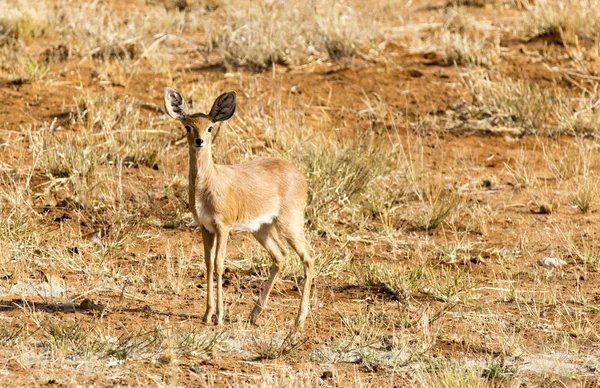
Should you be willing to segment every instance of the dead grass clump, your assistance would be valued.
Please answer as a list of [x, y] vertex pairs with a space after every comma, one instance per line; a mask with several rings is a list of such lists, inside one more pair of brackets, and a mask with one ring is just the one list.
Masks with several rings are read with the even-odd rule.
[[469, 34], [465, 34], [464, 30], [467, 26], [468, 22], [464, 19], [452, 19], [450, 18], [445, 28], [436, 32], [432, 38], [413, 35], [407, 36], [407, 40], [406, 44], [409, 48], [409, 51], [415, 53], [435, 53], [437, 62], [441, 65], [447, 66], [454, 65], [463, 65], [479, 66], [489, 68], [499, 62], [499, 45], [497, 41], [491, 40], [488, 36], [474, 33]]
[[307, 3], [292, 7], [281, 0], [267, 3], [247, 3], [242, 6], [228, 7], [225, 11], [225, 22], [216, 22], [209, 26], [209, 33], [212, 37], [212, 44], [221, 55], [226, 67], [231, 68], [247, 66], [254, 69], [263, 70], [274, 64], [289, 65], [296, 65], [323, 59], [334, 61], [361, 54], [368, 54], [370, 49], [370, 40], [375, 38], [376, 30], [370, 27], [353, 9], [338, 2], [313, 4]]
[[165, 292], [172, 293], [179, 296], [186, 288], [190, 286], [190, 274], [192, 266], [192, 260], [194, 256], [191, 252], [184, 252], [183, 248], [179, 247], [176, 252], [172, 252], [170, 245], [164, 254], [156, 257], [156, 265], [149, 267], [154, 269], [150, 275], [152, 281], [151, 286], [154, 292], [165, 293]]
[[371, 48], [369, 42], [377, 37], [377, 32], [367, 24], [360, 21], [364, 19], [368, 20], [373, 15], [362, 13], [358, 13], [350, 7], [337, 2], [324, 8], [317, 20], [318, 28], [316, 32], [316, 37], [320, 36], [322, 40], [320, 43], [324, 48], [329, 60], [335, 62], [351, 57], [362, 54], [368, 54]]
[[85, 180], [92, 174], [98, 165], [98, 156], [95, 147], [90, 145], [91, 138], [84, 136], [73, 136], [69, 134], [58, 134], [49, 130], [47, 126], [39, 129], [35, 128], [29, 128], [27, 134], [30, 146], [34, 156], [39, 160], [37, 167], [45, 174], [52, 178], [73, 178], [77, 177]]
[[0, 18], [0, 44], [14, 44], [18, 42], [28, 43], [32, 39], [40, 32], [35, 29], [35, 23], [29, 16], [22, 16], [18, 17], [4, 17]]
[[271, 331], [268, 336], [255, 336], [251, 338], [251, 345], [249, 350], [257, 354], [258, 358], [262, 360], [279, 359], [295, 350], [304, 343], [303, 338], [292, 335], [294, 333], [280, 332], [275, 332]]
[[35, 38], [48, 35], [51, 29], [50, 25], [52, 19], [48, 18], [51, 7], [45, 2], [32, 2], [28, 4], [26, 1], [20, 1], [17, 6], [11, 2], [4, 2], [0, 4], [0, 46], [6, 45], [13, 46], [23, 46], [28, 44]]
[[[0, 174], [0, 239], [3, 243], [3, 247], [0, 251], [0, 262], [4, 271], [8, 272], [15, 268], [20, 258], [28, 258], [38, 242], [37, 227], [38, 214], [33, 210], [32, 191], [32, 185], [33, 167], [22, 175]], [[11, 275], [16, 279], [21, 279], [16, 273]], [[16, 270], [13, 272], [21, 272]]]
[[575, 43], [576, 37], [586, 39], [595, 40], [600, 37], [600, 0], [541, 0], [530, 3], [522, 2], [528, 13], [524, 23], [524, 30], [525, 39], [531, 39], [542, 36], [557, 36], [563, 43], [568, 44]]
[[540, 214], [552, 214], [556, 212], [559, 208], [561, 204], [559, 196], [556, 191], [550, 190], [546, 185], [539, 190], [533, 194], [533, 201], [535, 205], [534, 212]]
[[525, 132], [542, 133], [551, 133], [549, 126], [557, 109], [560, 105], [561, 92], [554, 88], [543, 88], [534, 84], [501, 76], [495, 77], [478, 72], [471, 72], [465, 80], [466, 86], [473, 96], [475, 112], [474, 113], [477, 118], [489, 120], [493, 126], [521, 127]]
[[[294, 58], [301, 61], [309, 54], [304, 50], [303, 41], [306, 25], [305, 21], [308, 17], [302, 7], [294, 10], [277, 2], [270, 3], [257, 3], [257, 5], [229, 9], [226, 13], [226, 21], [213, 27], [216, 32], [212, 37], [212, 43], [219, 51], [226, 67], [233, 68], [241, 66], [246, 66], [256, 69], [265, 69], [274, 64], [290, 64]], [[287, 28], [288, 23], [296, 26], [296, 28]]]
[[483, 370], [481, 376], [489, 380], [510, 378], [515, 374], [516, 370], [516, 365], [508, 361], [507, 357], [497, 357], [490, 360], [487, 365]]
[[423, 281], [425, 280], [425, 272], [422, 266], [409, 267], [391, 266], [387, 264], [374, 263], [362, 267], [356, 274], [357, 281], [361, 286], [387, 294], [389, 294], [397, 298], [405, 299], [418, 292], [424, 287]]
[[345, 209], [353, 207], [353, 200], [367, 189], [376, 177], [382, 174], [386, 167], [384, 158], [374, 161], [371, 156], [376, 154], [380, 146], [375, 142], [362, 139], [351, 140], [348, 144], [341, 144], [336, 141], [326, 140], [324, 144], [308, 148], [301, 157], [303, 168], [307, 176], [309, 189], [309, 202], [307, 214], [310, 222], [316, 222], [320, 220], [330, 220], [332, 215], [336, 214]]
[[400, 372], [410, 365], [414, 365], [419, 360], [421, 351], [420, 347], [421, 343], [408, 332], [404, 331], [405, 326], [409, 327], [415, 324], [409, 317], [405, 320], [390, 312], [379, 311], [371, 308], [366, 308], [351, 312], [340, 314], [342, 326], [340, 331], [335, 340], [331, 342], [311, 355], [311, 360], [326, 363], [336, 364], [341, 363], [351, 363], [358, 364], [361, 369], [370, 373], [387, 371]]
[[490, 67], [495, 61], [495, 55], [492, 55], [489, 44], [485, 39], [472, 39], [462, 34], [450, 32], [445, 32], [440, 39], [440, 45], [443, 59], [445, 63], [449, 64], [464, 65], [468, 64], [478, 66]]
[[8, 47], [0, 48], [0, 58], [3, 58], [0, 62], [0, 78], [3, 78], [13, 85], [29, 84], [41, 81], [47, 78], [51, 72], [47, 61], [34, 54], [26, 54], [19, 49], [15, 49]]
[[561, 105], [557, 111], [557, 118], [560, 130], [570, 134], [580, 134], [586, 136], [597, 136], [599, 131], [597, 123], [600, 121], [600, 111], [597, 106], [600, 95], [597, 89], [597, 85], [593, 85], [592, 91], [586, 91], [581, 95], [563, 99]]
[[464, 298], [468, 297], [467, 291], [468, 287], [469, 275], [464, 273], [461, 269], [453, 270], [449, 270], [444, 267], [441, 271], [436, 271], [430, 270], [427, 276], [430, 284], [430, 288], [427, 291], [437, 300], [445, 303], [452, 304], [460, 302], [462, 297]]
[[541, 86], [535, 83], [492, 74], [486, 74], [472, 70], [464, 79], [464, 83], [473, 97], [472, 115], [477, 119], [484, 120], [491, 126], [518, 128], [521, 133], [554, 136], [559, 134], [582, 135], [589, 136], [598, 134], [596, 122], [600, 118], [600, 114], [597, 108], [598, 94], [595, 87], [585, 91], [579, 95], [572, 95], [566, 90], [555, 85], [547, 86]]
[[556, 245], [567, 252], [568, 256], [573, 257], [576, 261], [586, 265], [588, 265], [596, 271], [600, 270], [600, 252], [598, 248], [599, 245], [595, 230], [585, 230], [577, 236], [575, 236], [567, 232], [576, 228], [575, 225], [567, 225], [567, 229], [563, 230], [557, 226], [553, 229], [556, 232], [551, 235], [552, 240], [556, 239]]
[[444, 28], [449, 31], [453, 33], [461, 33], [461, 34], [469, 32], [474, 28], [475, 21], [472, 15], [465, 11], [465, 9], [461, 7], [452, 7], [447, 9], [446, 13], [444, 15]]
[[[25, 43], [38, 36], [44, 36], [65, 47], [64, 51], [74, 56], [89, 56], [99, 61], [110, 60], [127, 61], [137, 57], [157, 39], [156, 34], [177, 34], [196, 31], [204, 26], [199, 20], [205, 11], [192, 12], [169, 9], [161, 4], [146, 5], [143, 10], [137, 9], [123, 13], [102, 2], [72, 2], [61, 0], [48, 7], [45, 2], [38, 2], [30, 0], [21, 0], [18, 7], [0, 5], [0, 42]], [[216, 1], [205, 1], [207, 5]], [[65, 57], [62, 52], [58, 57]]]
[[490, 223], [493, 218], [494, 213], [489, 205], [485, 205], [479, 202], [475, 202], [466, 206], [465, 213], [466, 219], [464, 220], [463, 225], [464, 230], [484, 236], [488, 234]]
[[63, 322], [53, 323], [43, 327], [44, 339], [42, 342], [43, 346], [51, 353], [51, 357], [55, 359], [65, 358], [90, 359], [96, 353], [101, 350], [96, 342], [90, 327], [85, 327], [81, 320], [72, 324]]
[[427, 209], [423, 219], [423, 227], [427, 230], [434, 230], [456, 209], [459, 203], [459, 198], [456, 192], [452, 189], [447, 189], [437, 185], [431, 185], [424, 191], [425, 201], [427, 205]]
[[537, 179], [535, 171], [531, 166], [524, 153], [521, 149], [519, 153], [516, 157], [512, 166], [506, 163], [504, 163], [507, 170], [509, 174], [513, 179], [515, 186], [521, 188], [531, 187], [535, 185]]
[[[101, 132], [94, 135], [104, 139], [103, 143], [94, 148], [99, 163], [118, 164], [122, 163], [125, 167], [132, 168], [143, 166], [158, 169], [161, 158], [169, 140], [159, 135], [152, 129], [153, 121], [141, 115], [141, 105], [134, 99], [122, 100], [115, 100], [109, 95], [102, 95], [98, 96], [84, 95], [76, 101], [77, 105], [72, 118], [72, 125], [82, 126], [91, 132]], [[98, 140], [91, 140], [87, 143], [92, 143]]]
[[563, 181], [568, 180], [577, 175], [581, 174], [586, 168], [586, 162], [588, 154], [580, 144], [579, 148], [579, 152], [568, 145], [551, 145], [543, 147], [544, 158], [550, 171], [556, 180]]
[[575, 183], [571, 191], [571, 202], [583, 213], [590, 213], [598, 200], [598, 185], [599, 183], [597, 179], [593, 179], [590, 175], [585, 175]]

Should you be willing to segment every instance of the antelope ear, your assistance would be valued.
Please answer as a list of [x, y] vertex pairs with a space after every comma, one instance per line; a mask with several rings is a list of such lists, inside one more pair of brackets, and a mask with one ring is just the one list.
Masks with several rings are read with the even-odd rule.
[[220, 121], [225, 121], [232, 117], [235, 112], [236, 106], [236, 91], [229, 91], [219, 96], [215, 101], [208, 116], [213, 123]]
[[186, 118], [185, 105], [185, 101], [181, 95], [175, 90], [171, 88], [167, 87], [164, 92], [164, 101], [165, 109], [167, 114], [174, 119], [178, 120], [182, 120]]

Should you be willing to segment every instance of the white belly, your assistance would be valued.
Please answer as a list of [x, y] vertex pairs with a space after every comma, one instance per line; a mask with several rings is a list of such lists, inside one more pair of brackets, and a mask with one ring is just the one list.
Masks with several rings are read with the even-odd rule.
[[214, 227], [214, 219], [203, 213], [197, 214], [196, 212], [192, 212], [194, 219], [195, 222], [197, 226], [202, 226], [206, 229], [211, 233], [215, 233], [216, 231]]
[[255, 219], [238, 223], [232, 226], [232, 230], [239, 231], [246, 231], [255, 232], [259, 230], [262, 225], [272, 223], [274, 218], [277, 216], [277, 213], [269, 213], [259, 217]]
[[[259, 230], [262, 225], [272, 223], [274, 218], [277, 216], [277, 213], [269, 213], [259, 217], [255, 219], [238, 223], [232, 226], [232, 230], [237, 231], [244, 231], [255, 232]], [[214, 225], [215, 219], [204, 213], [200, 213], [192, 212], [196, 225], [202, 226], [206, 229], [211, 233], [215, 233], [216, 231]]]

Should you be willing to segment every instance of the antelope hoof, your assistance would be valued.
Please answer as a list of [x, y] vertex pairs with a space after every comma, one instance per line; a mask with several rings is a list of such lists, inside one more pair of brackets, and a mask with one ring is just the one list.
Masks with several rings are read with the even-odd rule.
[[208, 311], [207, 311], [202, 318], [202, 320], [204, 323], [208, 323], [212, 320], [213, 316], [213, 313]]
[[303, 330], [304, 325], [305, 321], [304, 319], [302, 320], [296, 319], [295, 322], [294, 327], [297, 332], [299, 332]]
[[256, 322], [257, 316], [255, 314], [251, 314], [249, 317], [247, 322], [251, 325], [254, 326], [258, 326]]
[[256, 321], [258, 317], [262, 311], [262, 308], [257, 305], [255, 305], [248, 319], [249, 323], [253, 324], [251, 325], [256, 325]]

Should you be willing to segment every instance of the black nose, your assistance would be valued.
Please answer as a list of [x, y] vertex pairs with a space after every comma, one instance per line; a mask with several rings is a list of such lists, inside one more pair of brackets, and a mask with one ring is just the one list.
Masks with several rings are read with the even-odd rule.
[[197, 138], [195, 139], [195, 143], [197, 146], [201, 146], [203, 143], [203, 139], [199, 138]]

